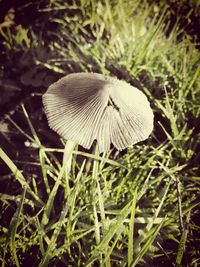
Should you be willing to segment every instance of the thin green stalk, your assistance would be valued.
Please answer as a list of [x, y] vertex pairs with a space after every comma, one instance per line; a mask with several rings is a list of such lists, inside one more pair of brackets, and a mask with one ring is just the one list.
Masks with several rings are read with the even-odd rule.
[[17, 229], [20, 222], [20, 217], [22, 213], [23, 206], [26, 193], [26, 188], [24, 188], [23, 193], [21, 197], [21, 199], [17, 209], [13, 217], [12, 218], [9, 228], [9, 232], [8, 235], [10, 239], [10, 248], [11, 252], [13, 255], [15, 262], [16, 266], [19, 267], [20, 267], [19, 259], [18, 258], [16, 248], [17, 250], [17, 245], [15, 240], [16, 238]]
[[189, 225], [190, 217], [191, 215], [189, 211], [186, 218], [186, 221], [184, 229], [183, 227], [181, 238], [179, 244], [178, 250], [176, 258], [176, 263], [178, 266], [181, 264], [183, 257], [185, 251], [186, 253], [186, 245], [187, 237], [189, 229]]
[[135, 214], [137, 198], [137, 190], [135, 190], [135, 192], [132, 203], [131, 210], [131, 215], [129, 225], [128, 243], [128, 266], [131, 266], [132, 260], [133, 262], [134, 246], [134, 234]]
[[[96, 189], [98, 181], [98, 176], [99, 162], [96, 160], [95, 159], [93, 163], [92, 180], [93, 186], [92, 199], [93, 213], [94, 217], [95, 229], [95, 234], [96, 244], [98, 245], [100, 242], [100, 225], [98, 219], [97, 211], [96, 206]], [[95, 151], [95, 157], [97, 153], [98, 155], [98, 148], [96, 148]]]

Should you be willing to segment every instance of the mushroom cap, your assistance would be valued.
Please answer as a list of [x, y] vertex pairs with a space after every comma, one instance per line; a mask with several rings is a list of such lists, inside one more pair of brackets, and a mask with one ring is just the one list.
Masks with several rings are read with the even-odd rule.
[[145, 95], [139, 90], [124, 81], [109, 77], [96, 73], [74, 73], [66, 76], [51, 85], [43, 96], [43, 102], [48, 121], [50, 127], [65, 139], [73, 141], [87, 149], [91, 147], [94, 140], [97, 140], [100, 153], [109, 150], [112, 143], [119, 151], [138, 142], [145, 140], [149, 136], [153, 129], [153, 113], [149, 103]]

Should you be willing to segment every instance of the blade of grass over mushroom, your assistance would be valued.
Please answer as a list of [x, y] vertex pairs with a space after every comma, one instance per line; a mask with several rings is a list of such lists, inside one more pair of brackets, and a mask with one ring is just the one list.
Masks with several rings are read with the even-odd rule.
[[[118, 162], [114, 160], [112, 160], [106, 157], [102, 157], [98, 155], [91, 154], [86, 152], [78, 151], [73, 151], [72, 153], [75, 155], [79, 155], [90, 158], [96, 160], [97, 160], [103, 163], [107, 163], [114, 166], [122, 168], [128, 168], [125, 165], [121, 164]], [[53, 148], [43, 148], [44, 151], [49, 152], [59, 152], [63, 153], [63, 149]]]
[[40, 206], [43, 205], [43, 201], [34, 193], [27, 182], [25, 178], [21, 172], [13, 162], [4, 151], [0, 148], [0, 156], [2, 159], [10, 169], [16, 178], [23, 188], [26, 188], [28, 193], [36, 200], [38, 205]]
[[116, 161], [110, 159], [106, 157], [102, 157], [98, 155], [95, 155], [84, 152], [78, 151], [74, 151], [73, 154], [80, 155], [91, 158], [95, 160], [97, 160], [103, 163], [107, 163], [114, 166], [122, 168], [128, 168], [124, 165], [123, 165]]

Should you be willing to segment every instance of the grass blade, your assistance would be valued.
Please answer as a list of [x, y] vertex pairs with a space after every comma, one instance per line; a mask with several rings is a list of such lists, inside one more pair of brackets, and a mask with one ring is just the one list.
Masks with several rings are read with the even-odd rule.
[[104, 251], [107, 247], [110, 241], [113, 237], [119, 230], [124, 221], [130, 212], [130, 203], [128, 203], [120, 212], [116, 219], [113, 219], [111, 226], [107, 233], [99, 244], [95, 249], [93, 252], [91, 257], [87, 263], [86, 267], [87, 266], [90, 266], [91, 263], [98, 258], [99, 254]]
[[34, 193], [27, 182], [25, 178], [21, 172], [13, 162], [4, 151], [0, 148], [0, 156], [2, 159], [7, 165], [13, 173], [18, 182], [20, 183], [23, 188], [26, 188], [28, 193], [33, 196], [33, 197], [37, 202], [38, 205], [41, 206], [43, 205], [43, 201]]
[[17, 267], [20, 267], [19, 259], [18, 258], [16, 248], [17, 246], [15, 242], [16, 235], [18, 226], [20, 222], [20, 218], [22, 211], [25, 197], [26, 193], [26, 188], [24, 188], [21, 198], [20, 202], [16, 211], [13, 217], [12, 218], [9, 228], [8, 237], [9, 240], [10, 238], [10, 248], [11, 252], [13, 255], [14, 260]]
[[181, 264], [182, 260], [185, 250], [186, 241], [187, 239], [188, 229], [190, 217], [190, 212], [188, 212], [186, 220], [186, 226], [185, 226], [181, 236], [181, 240], [180, 240], [177, 254], [176, 259], [176, 264], [179, 266]]
[[147, 251], [149, 249], [156, 237], [159, 232], [165, 221], [165, 218], [163, 218], [163, 220], [155, 229], [149, 236], [149, 237], [143, 246], [140, 251], [135, 258], [132, 264], [131, 263], [131, 267], [133, 267], [137, 265]]
[[131, 266], [131, 264], [133, 260], [133, 254], [134, 250], [133, 249], [134, 239], [133, 234], [134, 236], [134, 225], [135, 221], [134, 220], [135, 216], [135, 212], [137, 199], [137, 191], [136, 189], [134, 196], [131, 209], [131, 215], [129, 225], [128, 243], [128, 266]]
[[53, 252], [56, 246], [56, 242], [61, 230], [63, 223], [64, 220], [67, 214], [69, 209], [68, 205], [65, 204], [63, 211], [62, 210], [60, 218], [55, 228], [49, 243], [48, 246], [48, 247], [39, 265], [39, 267], [44, 267], [48, 266], [48, 264], [53, 255]]

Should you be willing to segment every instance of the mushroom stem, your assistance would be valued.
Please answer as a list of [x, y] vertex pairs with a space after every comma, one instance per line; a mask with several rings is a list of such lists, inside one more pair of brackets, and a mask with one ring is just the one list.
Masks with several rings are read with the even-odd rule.
[[[93, 165], [92, 177], [93, 181], [92, 192], [92, 200], [93, 212], [94, 220], [95, 230], [95, 234], [96, 244], [98, 245], [100, 242], [100, 224], [98, 218], [97, 212], [95, 198], [96, 200], [96, 192], [98, 180], [98, 174], [99, 164], [98, 160], [94, 160]], [[94, 153], [96, 157], [99, 153], [98, 152], [98, 147], [96, 144], [95, 148], [95, 152]]]
[[68, 140], [65, 145], [63, 156], [63, 160], [62, 164], [64, 169], [64, 178], [66, 179], [66, 183], [65, 192], [66, 196], [69, 196], [70, 192], [69, 179], [69, 174], [71, 170], [72, 157], [72, 153], [76, 144], [76, 143], [70, 140]]
[[72, 157], [72, 153], [76, 144], [75, 142], [68, 140], [65, 145], [63, 156], [63, 164], [65, 167], [65, 174], [66, 174], [70, 173], [71, 169]]
[[[99, 178], [99, 166], [100, 164], [98, 160], [96, 159], [94, 159], [93, 166], [92, 179], [93, 177], [93, 185], [94, 183], [92, 194], [92, 201], [94, 217], [95, 231], [95, 235], [97, 246], [100, 242], [101, 240], [101, 236], [100, 233], [101, 231], [103, 235], [104, 233], [104, 229], [105, 215], [103, 201], [103, 197], [100, 186]], [[98, 145], [96, 145], [94, 151], [94, 155], [98, 157], [99, 155], [99, 150]], [[98, 219], [97, 211], [96, 207], [98, 204], [100, 212], [100, 219], [99, 217]], [[98, 202], [96, 202], [96, 199], [98, 195]], [[100, 224], [99, 219], [101, 220], [101, 222]], [[102, 227], [101, 225], [102, 223]]]

